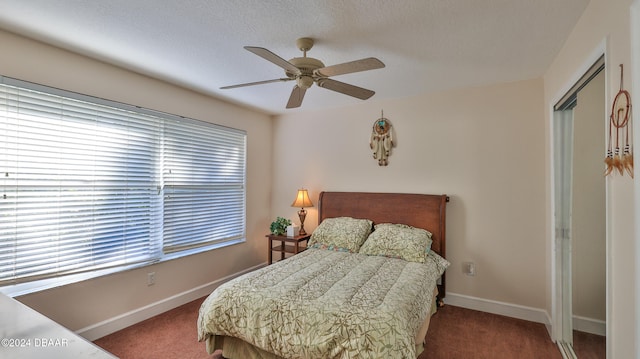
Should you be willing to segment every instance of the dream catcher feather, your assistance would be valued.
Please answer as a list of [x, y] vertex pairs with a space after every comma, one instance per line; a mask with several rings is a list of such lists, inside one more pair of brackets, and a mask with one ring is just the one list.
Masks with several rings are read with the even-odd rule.
[[[620, 68], [621, 75], [620, 84], [620, 89], [613, 101], [609, 122], [609, 140], [607, 154], [605, 161], [606, 167], [604, 175], [606, 176], [617, 171], [620, 175], [624, 175], [625, 171], [632, 179], [634, 176], [634, 163], [632, 149], [632, 145], [630, 141], [629, 132], [631, 113], [631, 102], [629, 93], [623, 89], [623, 66], [621, 63]], [[615, 150], [613, 147], [613, 136], [615, 130]], [[621, 133], [622, 135], [622, 152], [621, 149]]]

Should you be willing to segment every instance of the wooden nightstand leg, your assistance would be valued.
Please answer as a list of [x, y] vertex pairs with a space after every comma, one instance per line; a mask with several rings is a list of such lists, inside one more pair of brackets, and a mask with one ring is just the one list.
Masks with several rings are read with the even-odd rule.
[[272, 250], [273, 242], [271, 238], [269, 238], [268, 246], [269, 244], [268, 253], [268, 263], [269, 265], [272, 264]]
[[284, 260], [285, 258], [285, 250], [284, 252], [285, 245], [285, 241], [280, 241], [281, 245], [283, 249], [283, 251], [281, 253], [281, 260]]

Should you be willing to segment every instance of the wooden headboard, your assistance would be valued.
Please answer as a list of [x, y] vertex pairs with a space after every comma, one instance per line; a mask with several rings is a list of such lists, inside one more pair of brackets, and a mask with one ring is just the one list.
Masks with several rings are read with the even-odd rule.
[[[374, 224], [381, 223], [397, 223], [425, 229], [432, 233], [432, 244], [431, 249], [446, 259], [446, 238], [445, 234], [446, 226], [446, 204], [449, 198], [445, 195], [390, 193], [344, 192], [320, 192], [318, 206], [318, 224], [326, 218], [345, 216], [372, 220]], [[439, 287], [440, 296], [444, 297], [445, 290], [443, 274], [442, 283]]]

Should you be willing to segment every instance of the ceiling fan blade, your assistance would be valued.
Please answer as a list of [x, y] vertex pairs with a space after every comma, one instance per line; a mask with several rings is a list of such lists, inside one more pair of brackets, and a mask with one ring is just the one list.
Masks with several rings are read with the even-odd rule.
[[262, 81], [247, 83], [240, 84], [222, 87], [219, 89], [230, 89], [234, 88], [250, 86], [263, 84], [277, 82], [281, 82], [293, 80], [293, 78], [278, 78], [280, 79], [275, 79]]
[[264, 48], [258, 47], [245, 46], [244, 48], [249, 51], [273, 63], [291, 73], [296, 75], [300, 75], [301, 71], [295, 66], [286, 60], [282, 58], [270, 51]]
[[304, 96], [306, 92], [306, 89], [300, 87], [296, 85], [295, 85], [293, 89], [287, 104], [286, 108], [296, 108], [301, 106]]
[[368, 99], [376, 93], [371, 90], [366, 89], [345, 83], [337, 81], [332, 79], [324, 78], [320, 78], [317, 82], [317, 86], [341, 93], [364, 100]]
[[385, 67], [384, 63], [376, 58], [371, 57], [367, 58], [326, 67], [315, 70], [314, 72], [317, 76], [328, 77], [345, 74], [376, 69]]

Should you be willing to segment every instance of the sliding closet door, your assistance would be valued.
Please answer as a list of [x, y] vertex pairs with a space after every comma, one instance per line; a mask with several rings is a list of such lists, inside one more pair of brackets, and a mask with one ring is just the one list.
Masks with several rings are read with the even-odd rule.
[[562, 308], [561, 326], [559, 344], [565, 343], [571, 346], [573, 339], [572, 314], [571, 247], [571, 225], [572, 193], [571, 189], [572, 179], [573, 145], [573, 109], [554, 111], [554, 171], [555, 215], [555, 237], [556, 267], [560, 274], [557, 279], [561, 299], [559, 304]]
[[606, 197], [603, 155], [606, 151], [605, 135], [606, 129], [605, 89], [604, 72], [601, 72], [577, 93], [577, 104], [574, 110], [573, 135], [572, 217], [571, 232], [572, 252], [572, 301], [573, 325], [575, 330], [601, 335], [606, 335]]
[[555, 336], [564, 358], [575, 358], [580, 348], [575, 347], [574, 330], [595, 334], [604, 335], [606, 330], [606, 219], [604, 165], [606, 123], [604, 73], [604, 58], [600, 58], [554, 107], [553, 129], [554, 207], [555, 237], [554, 250], [555, 278], [554, 314]]

